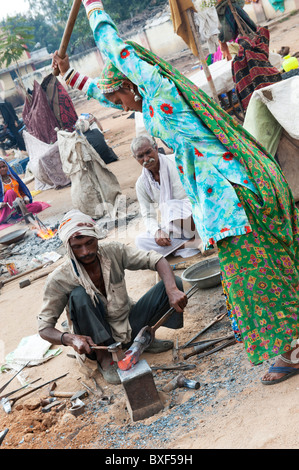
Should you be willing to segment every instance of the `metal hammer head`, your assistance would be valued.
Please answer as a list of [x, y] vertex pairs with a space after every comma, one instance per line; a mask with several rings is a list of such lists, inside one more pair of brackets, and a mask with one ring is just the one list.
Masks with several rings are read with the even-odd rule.
[[182, 374], [180, 374], [170, 381], [163, 387], [163, 391], [170, 391], [176, 389], [174, 388], [183, 387], [194, 389], [196, 389], [200, 388], [200, 383], [194, 380], [188, 379]]
[[114, 352], [119, 350], [120, 347], [121, 349], [121, 342], [117, 342], [113, 343], [107, 346], [108, 351], [110, 352]]
[[71, 398], [71, 401], [73, 401], [77, 399], [81, 399], [86, 397], [88, 396], [88, 392], [85, 390], [79, 390], [81, 391], [77, 391]]
[[108, 345], [107, 349], [112, 355], [113, 360], [116, 362], [117, 362], [123, 359], [124, 357], [124, 351], [122, 350], [122, 346], [121, 342], [117, 342], [110, 345]]
[[54, 391], [57, 386], [57, 383], [56, 382], [52, 382], [49, 387], [49, 395], [50, 393], [50, 392]]
[[1, 400], [1, 404], [3, 408], [3, 409], [8, 415], [11, 411], [11, 404], [8, 398], [4, 398], [2, 399]]
[[0, 445], [1, 445], [5, 437], [9, 430], [7, 427], [4, 431], [0, 432]]

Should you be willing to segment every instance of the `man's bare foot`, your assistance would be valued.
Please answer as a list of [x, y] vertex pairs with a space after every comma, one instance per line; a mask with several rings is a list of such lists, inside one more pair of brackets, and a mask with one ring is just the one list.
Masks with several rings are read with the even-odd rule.
[[[272, 365], [269, 370], [262, 378], [262, 383], [266, 383], [268, 384], [272, 382], [276, 383], [285, 379], [289, 376], [289, 374], [293, 375], [299, 373], [299, 360], [298, 355], [299, 351], [298, 347], [276, 358], [275, 362], [273, 366]], [[276, 368], [281, 368], [279, 367], [288, 368], [284, 371], [274, 370]], [[273, 367], [272, 371], [270, 369]]]
[[111, 353], [107, 351], [103, 350], [98, 350], [96, 351], [97, 361], [103, 370], [105, 370], [109, 369], [110, 366], [113, 361]]

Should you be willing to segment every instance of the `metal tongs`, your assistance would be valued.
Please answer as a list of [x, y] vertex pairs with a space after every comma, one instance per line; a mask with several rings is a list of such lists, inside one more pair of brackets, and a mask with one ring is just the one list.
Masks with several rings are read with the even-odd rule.
[[216, 323], [220, 321], [226, 316], [226, 312], [222, 314], [219, 314], [213, 319], [211, 323], [210, 323], [199, 332], [187, 342], [183, 345], [178, 348], [181, 349], [188, 347], [189, 345], [193, 346], [195, 344], [192, 344], [195, 340], [212, 326]]
[[0, 388], [0, 393], [4, 392], [3, 391], [16, 376], [28, 365], [30, 361], [26, 363], [12, 378], [5, 384]]

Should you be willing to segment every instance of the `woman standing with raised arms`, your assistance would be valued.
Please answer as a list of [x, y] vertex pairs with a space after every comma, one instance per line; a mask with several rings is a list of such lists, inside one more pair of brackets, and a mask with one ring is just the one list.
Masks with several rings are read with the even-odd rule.
[[97, 99], [103, 105], [122, 107], [126, 111], [142, 111], [146, 130], [155, 137], [160, 138], [175, 152], [177, 168], [184, 188], [192, 204], [193, 217], [198, 231], [207, 248], [216, 243], [222, 272], [222, 282], [227, 301], [228, 311], [237, 339], [243, 343], [251, 364], [258, 364], [277, 355], [275, 365], [262, 379], [263, 384], [274, 384], [299, 372], [299, 365], [293, 359], [296, 354], [296, 343], [299, 333], [299, 254], [298, 250], [299, 232], [299, 218], [292, 194], [276, 161], [231, 117], [210, 98], [169, 64], [137, 44], [123, 41], [118, 35], [116, 27], [104, 9], [101, 1], [83, 0], [97, 46], [107, 61], [100, 78], [92, 80], [70, 68], [68, 58], [61, 60], [56, 52], [53, 58], [53, 68], [58, 66], [68, 85], [84, 90], [88, 97]]

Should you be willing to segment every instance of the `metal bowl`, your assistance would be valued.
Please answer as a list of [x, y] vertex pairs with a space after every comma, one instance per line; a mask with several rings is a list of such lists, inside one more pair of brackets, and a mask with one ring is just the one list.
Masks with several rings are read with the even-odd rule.
[[204, 260], [191, 266], [184, 270], [181, 276], [181, 279], [193, 285], [198, 285], [198, 287], [203, 289], [213, 287], [219, 285], [221, 282], [220, 271], [220, 265], [218, 257], [215, 258]]
[[7, 245], [11, 245], [9, 244], [15, 243], [23, 239], [27, 231], [27, 227], [26, 229], [22, 229], [11, 232], [7, 234], [0, 238], [0, 244]]

